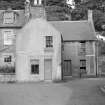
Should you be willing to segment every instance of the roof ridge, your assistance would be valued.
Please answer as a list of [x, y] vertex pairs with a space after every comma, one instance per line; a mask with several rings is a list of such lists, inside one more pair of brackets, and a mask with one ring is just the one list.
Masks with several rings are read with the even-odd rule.
[[88, 22], [88, 20], [84, 20], [80, 21], [47, 21], [50, 22], [72, 22], [70, 23], [75, 22]]

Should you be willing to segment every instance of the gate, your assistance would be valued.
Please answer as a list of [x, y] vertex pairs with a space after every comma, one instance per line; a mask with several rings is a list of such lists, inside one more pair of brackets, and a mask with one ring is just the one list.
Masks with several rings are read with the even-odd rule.
[[72, 76], [72, 71], [71, 60], [64, 60], [63, 69], [63, 76]]

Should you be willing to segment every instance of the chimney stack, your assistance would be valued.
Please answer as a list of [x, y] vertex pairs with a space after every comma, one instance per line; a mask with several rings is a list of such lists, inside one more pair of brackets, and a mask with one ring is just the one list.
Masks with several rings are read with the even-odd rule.
[[95, 30], [94, 26], [93, 17], [93, 11], [92, 10], [88, 10], [88, 22], [93, 26], [91, 27]]
[[89, 22], [93, 22], [93, 11], [92, 10], [88, 10], [88, 20]]

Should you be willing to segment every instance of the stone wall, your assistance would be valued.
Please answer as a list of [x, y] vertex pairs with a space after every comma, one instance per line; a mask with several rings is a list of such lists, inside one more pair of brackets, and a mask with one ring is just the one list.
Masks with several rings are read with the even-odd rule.
[[81, 48], [81, 43], [78, 41], [74, 41], [76, 42], [64, 42], [64, 48], [63, 59], [66, 60], [71, 60], [72, 68], [72, 76], [80, 76], [80, 60], [86, 60], [86, 75], [96, 75], [96, 69], [95, 54], [95, 41], [86, 41], [85, 44], [85, 49], [84, 53], [80, 50], [84, 50], [82, 49]]
[[104, 56], [99, 56], [98, 59], [98, 64], [97, 62], [98, 66], [98, 70], [97, 71], [98, 75], [105, 75], [105, 56], [103, 55]]

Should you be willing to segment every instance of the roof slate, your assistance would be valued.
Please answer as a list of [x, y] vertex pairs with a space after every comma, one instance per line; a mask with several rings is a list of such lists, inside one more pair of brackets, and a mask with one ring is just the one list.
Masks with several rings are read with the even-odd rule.
[[92, 25], [87, 21], [53, 21], [49, 22], [60, 32], [61, 32], [62, 36], [63, 36], [63, 40], [66, 41], [80, 41], [85, 40], [83, 41], [89, 40], [87, 41], [92, 40], [96, 40], [95, 31], [92, 27]]

